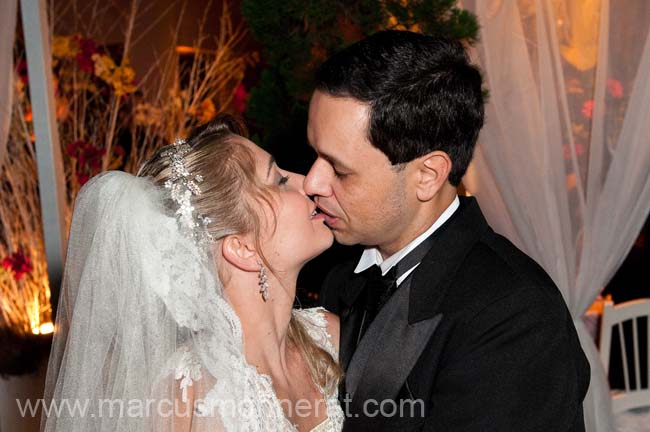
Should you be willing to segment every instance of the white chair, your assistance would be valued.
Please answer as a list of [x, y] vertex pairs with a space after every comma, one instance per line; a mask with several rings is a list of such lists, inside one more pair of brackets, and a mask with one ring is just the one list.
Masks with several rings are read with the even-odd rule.
[[[619, 414], [635, 408], [650, 407], [650, 389], [647, 384], [650, 379], [650, 331], [650, 299], [641, 299], [614, 305], [611, 300], [606, 300], [604, 305], [601, 325], [600, 340], [600, 356], [605, 369], [609, 374], [609, 363], [612, 350], [612, 332], [617, 331], [619, 338], [619, 347], [614, 348], [620, 350], [622, 361], [624, 383], [625, 387], [624, 391], [616, 391], [612, 393], [612, 406], [615, 414]], [[645, 350], [648, 350], [644, 360], [641, 356], [641, 347], [639, 341], [639, 325], [645, 325], [647, 329]], [[628, 350], [623, 323], [631, 320], [633, 349]], [[634, 384], [631, 387], [631, 372], [628, 366], [628, 353], [633, 354]], [[645, 381], [641, 379], [642, 373], [647, 377]], [[638, 320], [643, 317], [647, 318], [644, 320]]]

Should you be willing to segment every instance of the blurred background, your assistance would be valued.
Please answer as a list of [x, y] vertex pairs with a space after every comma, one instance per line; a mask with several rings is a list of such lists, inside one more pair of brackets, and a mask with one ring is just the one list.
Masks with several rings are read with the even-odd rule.
[[[650, 2], [593, 0], [357, 0], [216, 1], [190, 0], [1, 0], [0, 37], [0, 342], [0, 431], [33, 430], [38, 420], [17, 413], [15, 398], [38, 397], [50, 344], [69, 224], [76, 193], [88, 180], [106, 169], [133, 172], [157, 149], [224, 111], [244, 117], [253, 140], [275, 156], [280, 167], [305, 174], [315, 158], [306, 140], [307, 112], [314, 70], [332, 53], [381, 29], [403, 29], [426, 33], [440, 33], [462, 40], [483, 72], [489, 100], [486, 121], [472, 165], [458, 193], [476, 196], [491, 225], [540, 263], [555, 280], [569, 306], [592, 366], [592, 386], [585, 407], [588, 431], [607, 431], [614, 427], [610, 389], [629, 389], [623, 371], [637, 356], [642, 364], [648, 365], [648, 319], [641, 317], [639, 335], [616, 337], [613, 346], [628, 338], [630, 356], [613, 353], [605, 371], [599, 342], [605, 302], [618, 304], [650, 297], [650, 141]], [[317, 305], [321, 282], [335, 262], [359, 255], [359, 248], [336, 245], [309, 264], [300, 275], [297, 305]], [[638, 369], [633, 390], [648, 389], [650, 366]], [[634, 352], [634, 337], [642, 341]]]

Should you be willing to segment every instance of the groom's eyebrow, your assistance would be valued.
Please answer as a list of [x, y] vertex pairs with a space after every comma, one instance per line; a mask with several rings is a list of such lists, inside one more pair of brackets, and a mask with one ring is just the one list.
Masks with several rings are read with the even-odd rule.
[[275, 159], [274, 156], [271, 155], [269, 159], [268, 169], [267, 174], [267, 178], [269, 177], [270, 173], [274, 163], [275, 163]]

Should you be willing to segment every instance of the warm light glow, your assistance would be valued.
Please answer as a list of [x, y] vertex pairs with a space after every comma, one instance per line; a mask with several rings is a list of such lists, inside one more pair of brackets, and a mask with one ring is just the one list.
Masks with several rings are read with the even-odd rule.
[[219, 52], [216, 50], [207, 49], [189, 46], [179, 45], [175, 47], [178, 54], [211, 54], [215, 55]]
[[27, 311], [29, 318], [30, 322], [30, 326], [34, 334], [39, 334], [38, 330], [40, 326], [40, 317], [39, 296], [39, 292], [34, 292], [33, 302], [29, 305]]
[[43, 335], [50, 334], [54, 332], [54, 324], [50, 322], [48, 322], [40, 325], [40, 327], [36, 330], [39, 332], [34, 334], [39, 334]]
[[176, 52], [180, 54], [190, 54], [195, 52], [195, 48], [194, 47], [184, 46], [177, 46], [176, 48]]
[[[17, 272], [12, 267], [0, 266], [0, 324], [18, 334], [48, 334], [54, 331], [51, 314], [50, 299], [50, 292], [45, 263], [40, 250], [34, 248], [23, 254], [31, 259], [32, 268], [27, 272], [17, 276]], [[10, 252], [0, 247], [0, 257], [11, 256]]]

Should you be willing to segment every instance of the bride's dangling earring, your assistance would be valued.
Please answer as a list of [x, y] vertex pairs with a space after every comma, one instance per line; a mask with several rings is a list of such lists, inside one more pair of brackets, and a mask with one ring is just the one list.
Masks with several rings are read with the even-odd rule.
[[259, 291], [262, 297], [262, 298], [265, 302], [267, 301], [269, 296], [268, 291], [268, 284], [267, 280], [266, 267], [260, 261], [261, 270], [260, 268], [259, 279], [260, 279], [259, 283], [260, 287]]

